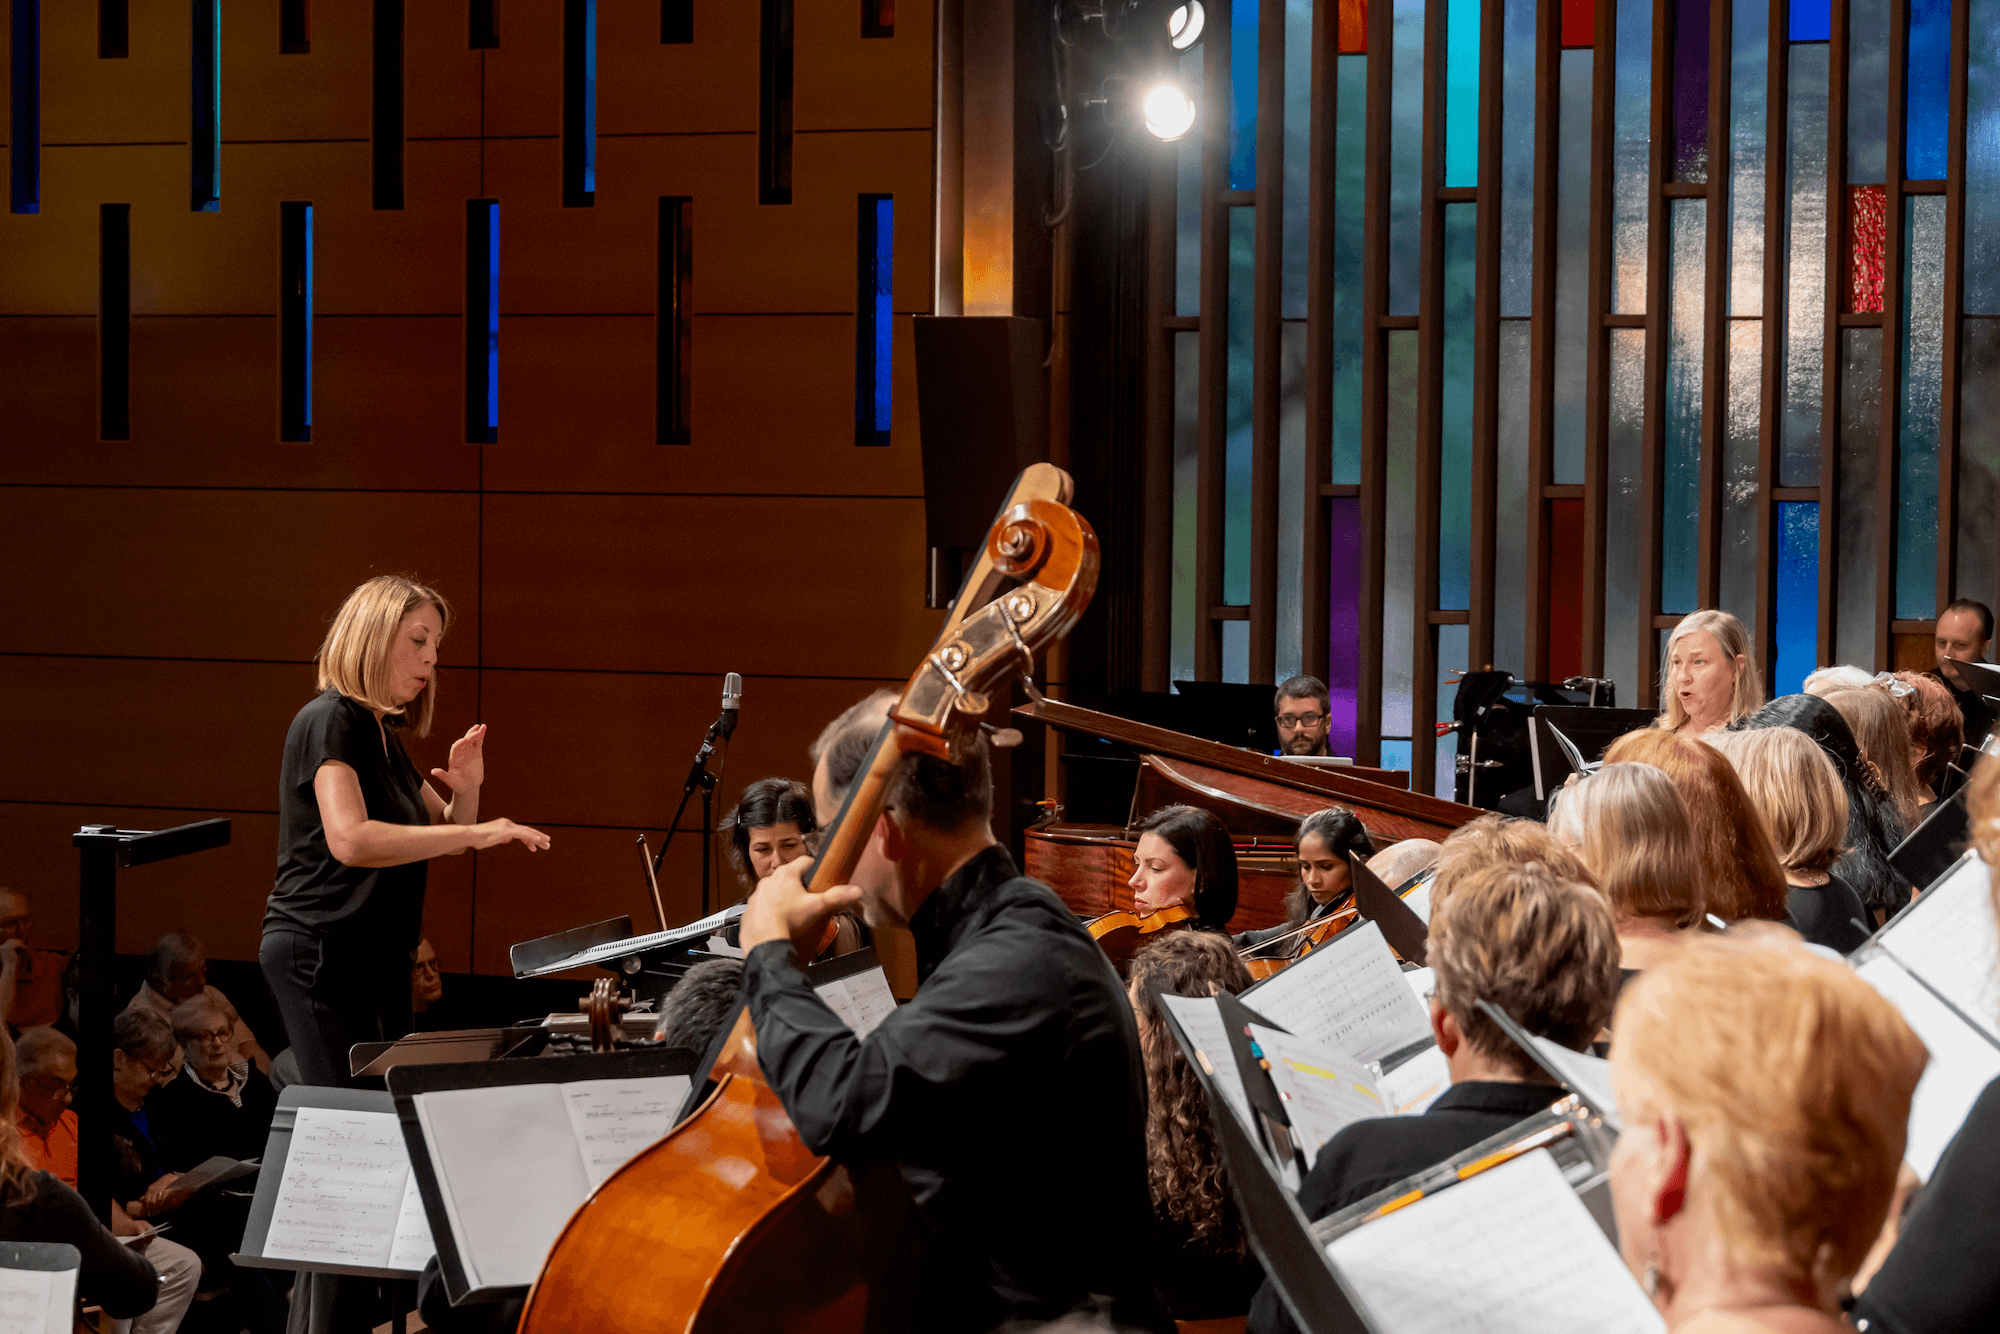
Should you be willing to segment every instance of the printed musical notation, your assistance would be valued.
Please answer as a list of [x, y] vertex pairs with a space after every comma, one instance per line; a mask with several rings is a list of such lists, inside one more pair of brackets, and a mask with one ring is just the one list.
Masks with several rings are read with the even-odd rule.
[[663, 1137], [669, 1129], [691, 1082], [685, 1076], [640, 1079], [581, 1081], [559, 1086], [592, 1190], [630, 1159]]
[[858, 1038], [865, 1039], [896, 1007], [895, 999], [888, 986], [884, 970], [878, 967], [818, 986], [814, 990]]
[[418, 1271], [435, 1249], [420, 1206], [412, 1214], [408, 1202], [416, 1195], [406, 1147], [395, 1113], [300, 1107], [264, 1248], [266, 1257], [321, 1263]]
[[1358, 1121], [1394, 1114], [1367, 1067], [1342, 1054], [1313, 1042], [1253, 1024], [1249, 1031], [1265, 1057], [1273, 1084], [1284, 1101], [1294, 1135], [1310, 1171], [1319, 1149], [1339, 1131]]
[[1364, 1062], [1381, 1058], [1426, 1039], [1430, 1032], [1428, 1012], [1417, 1000], [1377, 925], [1372, 922], [1346, 932], [1242, 995], [1245, 1003], [1283, 1029]]
[[1905, 1159], [1921, 1179], [1928, 1181], [1945, 1150], [1988, 1083], [2000, 1075], [2000, 1048], [1976, 1031], [1885, 953], [1878, 953], [1855, 969], [1858, 975], [1892, 1003], [1923, 1042], [1930, 1056], [1913, 1096], [1908, 1120]]
[[54, 1270], [0, 1269], [0, 1334], [68, 1334], [73, 1326], [74, 1297], [78, 1273], [76, 1269]]
[[1880, 937], [1880, 944], [1908, 970], [1937, 990], [1994, 1038], [2000, 1041], [2000, 956], [2000, 946], [1990, 896], [1988, 867], [1975, 855], [1969, 855], [1898, 917]]

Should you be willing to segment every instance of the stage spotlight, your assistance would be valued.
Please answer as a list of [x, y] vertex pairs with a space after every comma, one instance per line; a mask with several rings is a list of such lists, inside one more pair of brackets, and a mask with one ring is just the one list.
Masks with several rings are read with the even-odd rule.
[[1170, 142], [1184, 137], [1192, 128], [1196, 119], [1196, 105], [1178, 86], [1170, 82], [1160, 82], [1147, 92], [1142, 103], [1143, 118], [1148, 131], [1158, 139]]
[[1170, 41], [1174, 50], [1187, 50], [1202, 39], [1205, 21], [1205, 12], [1200, 0], [1188, 0], [1174, 9], [1169, 19]]

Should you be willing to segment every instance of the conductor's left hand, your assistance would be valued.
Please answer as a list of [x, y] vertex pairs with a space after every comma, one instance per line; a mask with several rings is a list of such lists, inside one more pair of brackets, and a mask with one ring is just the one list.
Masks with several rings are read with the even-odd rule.
[[479, 789], [483, 784], [483, 743], [487, 726], [482, 723], [474, 726], [461, 738], [454, 742], [449, 752], [448, 769], [431, 769], [431, 776], [443, 783], [456, 795]]
[[798, 960], [808, 959], [817, 953], [828, 921], [835, 913], [855, 905], [861, 898], [861, 889], [850, 885], [837, 886], [819, 894], [807, 889], [803, 877], [812, 864], [811, 857], [802, 857], [779, 867], [759, 883], [748, 902], [739, 931], [740, 946], [746, 954], [760, 944], [775, 940], [790, 940]]

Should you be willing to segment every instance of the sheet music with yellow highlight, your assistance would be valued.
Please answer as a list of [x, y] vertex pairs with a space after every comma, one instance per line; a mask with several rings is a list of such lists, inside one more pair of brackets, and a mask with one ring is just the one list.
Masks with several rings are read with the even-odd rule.
[[1249, 1032], [1263, 1054], [1273, 1084], [1284, 1102], [1294, 1137], [1310, 1171], [1320, 1147], [1343, 1129], [1356, 1122], [1395, 1114], [1395, 1108], [1367, 1065], [1323, 1045], [1251, 1023]]

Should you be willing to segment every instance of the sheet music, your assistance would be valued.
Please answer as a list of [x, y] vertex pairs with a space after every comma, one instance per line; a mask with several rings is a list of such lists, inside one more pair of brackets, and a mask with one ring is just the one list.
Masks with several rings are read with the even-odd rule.
[[592, 1190], [633, 1157], [662, 1138], [672, 1126], [676, 1112], [689, 1091], [691, 1080], [685, 1076], [659, 1076], [642, 1078], [580, 1081], [561, 1084], [561, 1093]]
[[1545, 1037], [1530, 1035], [1543, 1061], [1555, 1070], [1567, 1086], [1583, 1095], [1584, 1099], [1599, 1111], [1614, 1129], [1622, 1130], [1611, 1079], [1609, 1062], [1592, 1054], [1573, 1051]]
[[1376, 1060], [1430, 1036], [1428, 1010], [1416, 1000], [1377, 924], [1370, 921], [1342, 934], [1244, 993], [1243, 1001], [1275, 1024], [1362, 1062]]
[[1207, 1057], [1209, 1073], [1221, 1094], [1247, 1130], [1256, 1126], [1219, 1006], [1213, 997], [1188, 998], [1162, 993], [1161, 999], [1195, 1048]]
[[1435, 971], [1427, 967], [1419, 967], [1414, 969], [1406, 969], [1403, 974], [1404, 980], [1420, 1003], [1427, 1009], [1436, 986]]
[[1389, 1109], [1396, 1115], [1417, 1115], [1423, 1112], [1451, 1086], [1448, 1061], [1441, 1049], [1434, 1045], [1391, 1070], [1383, 1072], [1375, 1081]]
[[69, 1334], [73, 1327], [73, 1311], [78, 1269], [32, 1270], [0, 1269], [0, 1334]]
[[1308, 1171], [1313, 1165], [1319, 1148], [1341, 1130], [1358, 1121], [1390, 1115], [1392, 1111], [1367, 1066], [1318, 1043], [1252, 1024], [1249, 1031], [1263, 1052], [1273, 1083], [1281, 1097]]
[[2000, 960], [1990, 896], [1988, 867], [1974, 854], [1970, 854], [1925, 892], [1882, 933], [1879, 943], [1909, 971], [1920, 977], [1994, 1037], [2000, 1040]]
[[263, 1252], [266, 1257], [389, 1269], [411, 1176], [406, 1147], [395, 1113], [340, 1110], [306, 1106], [297, 1109], [291, 1142]]
[[814, 990], [856, 1035], [863, 1040], [896, 1008], [896, 1001], [888, 986], [884, 969], [878, 967], [818, 986]]
[[1878, 953], [1855, 971], [1897, 1008], [1928, 1049], [1930, 1059], [1915, 1090], [1910, 1109], [1905, 1159], [1926, 1182], [1984, 1088], [2000, 1074], [2000, 1050], [1984, 1038], [1899, 965], [1893, 957]]
[[574, 968], [622, 958], [632, 954], [682, 943], [717, 932], [743, 915], [743, 905], [735, 905], [715, 914], [670, 930], [639, 935], [590, 947], [535, 969], [519, 976], [541, 976]]
[[407, 1176], [403, 1198], [399, 1210], [388, 1268], [420, 1272], [435, 1254], [435, 1242], [429, 1227], [415, 1173], [411, 1171]]
[[258, 1159], [240, 1160], [224, 1155], [218, 1155], [210, 1158], [181, 1175], [176, 1182], [176, 1189], [193, 1192], [215, 1183], [225, 1183], [255, 1174], [259, 1166]]
[[1428, 927], [1431, 913], [1431, 893], [1434, 879], [1425, 879], [1401, 899]]
[[1348, 1232], [1329, 1245], [1328, 1254], [1381, 1328], [1407, 1334], [1662, 1334], [1665, 1325], [1547, 1151], [1539, 1149]]

